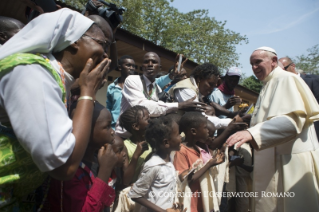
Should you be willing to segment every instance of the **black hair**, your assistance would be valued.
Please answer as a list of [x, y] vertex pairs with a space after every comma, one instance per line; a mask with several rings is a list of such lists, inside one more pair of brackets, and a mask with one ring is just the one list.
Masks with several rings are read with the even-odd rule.
[[186, 133], [189, 129], [194, 128], [198, 128], [203, 122], [207, 122], [207, 118], [200, 112], [186, 112], [182, 117], [180, 121], [180, 131]]
[[133, 124], [138, 122], [138, 112], [140, 111], [143, 113], [143, 117], [145, 115], [144, 112], [146, 109], [147, 111], [149, 110], [145, 107], [140, 105], [136, 105], [123, 112], [119, 118], [119, 125], [123, 128], [125, 128], [128, 132], [132, 132], [132, 126]]
[[173, 119], [173, 121], [179, 125], [180, 123], [181, 117], [182, 119], [182, 114], [178, 113], [172, 113], [165, 115]]
[[210, 63], [204, 63], [204, 64], [197, 66], [193, 71], [191, 75], [192, 76], [196, 79], [205, 79], [209, 78], [213, 75], [215, 76], [219, 76], [220, 74], [220, 70], [219, 72], [218, 67]]
[[129, 59], [130, 59], [134, 60], [132, 56], [128, 55], [124, 55], [118, 60], [118, 64], [121, 65], [124, 63], [124, 60]]
[[168, 139], [170, 137], [173, 127], [172, 127], [174, 122], [173, 118], [170, 116], [162, 116], [156, 119], [153, 119], [149, 121], [149, 125], [146, 130], [145, 134], [145, 138], [152, 148], [152, 153], [158, 152], [162, 143], [164, 139]]

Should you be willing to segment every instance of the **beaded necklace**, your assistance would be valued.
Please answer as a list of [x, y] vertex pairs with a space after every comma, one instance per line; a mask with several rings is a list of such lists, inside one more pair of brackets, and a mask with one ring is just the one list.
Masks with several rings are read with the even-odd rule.
[[[57, 61], [57, 62], [59, 66], [60, 73], [58, 73], [60, 77], [65, 91], [66, 91], [65, 80], [65, 72], [64, 68], [63, 68], [61, 63]], [[50, 62], [50, 61], [48, 57], [42, 54], [36, 54], [40, 56], [42, 56], [49, 64]], [[66, 95], [63, 101], [66, 108], [68, 108], [67, 105], [67, 100]]]

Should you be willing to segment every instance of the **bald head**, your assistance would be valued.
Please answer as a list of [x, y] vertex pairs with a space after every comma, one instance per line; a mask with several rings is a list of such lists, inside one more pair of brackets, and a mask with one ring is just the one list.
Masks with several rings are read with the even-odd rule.
[[297, 73], [294, 62], [290, 59], [292, 58], [286, 57], [282, 57], [284, 58], [280, 58], [279, 60], [282, 64], [284, 67], [283, 69], [287, 71], [292, 73], [297, 74]]
[[98, 15], [91, 15], [87, 17], [95, 22], [93, 23], [95, 23], [100, 27], [104, 34], [106, 38], [110, 37], [113, 42], [113, 34], [112, 29], [110, 25], [105, 19]]
[[13, 18], [2, 16], [0, 16], [0, 44], [2, 44], [2, 45], [7, 41], [13, 36], [21, 30], [24, 26], [24, 24], [18, 20], [17, 20]]
[[278, 66], [284, 70], [284, 68], [283, 64], [279, 61], [278, 62]]

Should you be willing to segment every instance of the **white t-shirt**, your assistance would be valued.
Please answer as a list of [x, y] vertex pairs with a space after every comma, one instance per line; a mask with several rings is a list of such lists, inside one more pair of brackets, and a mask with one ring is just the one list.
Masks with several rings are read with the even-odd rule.
[[[143, 168], [138, 180], [135, 182], [128, 195], [131, 198], [137, 198], [144, 197], [144, 198], [165, 210], [173, 207], [176, 192], [176, 188], [177, 176], [175, 168], [171, 162], [166, 162], [161, 158], [157, 155], [153, 155], [150, 160], [146, 162]], [[153, 210], [151, 210], [143, 206], [140, 208], [140, 212], [149, 212]]]

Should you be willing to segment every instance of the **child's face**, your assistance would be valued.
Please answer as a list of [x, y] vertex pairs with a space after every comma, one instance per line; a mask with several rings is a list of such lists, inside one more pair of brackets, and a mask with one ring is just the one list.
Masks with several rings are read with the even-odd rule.
[[207, 127], [209, 131], [209, 136], [207, 140], [207, 143], [209, 143], [214, 140], [214, 137], [216, 129], [214, 125], [209, 121], [207, 121]]
[[173, 122], [172, 129], [170, 136], [168, 141], [170, 149], [172, 150], [170, 151], [178, 151], [180, 150], [180, 146], [182, 141], [179, 131], [179, 125], [175, 122]]
[[138, 114], [138, 123], [139, 131], [144, 131], [149, 124], [149, 122], [148, 122], [150, 118], [148, 110], [142, 110], [144, 111], [139, 111]]
[[207, 121], [202, 122], [199, 126], [199, 127], [196, 128], [196, 141], [198, 141], [202, 143], [206, 143], [209, 137], [209, 131], [207, 125]]
[[101, 110], [99, 115], [97, 119], [93, 129], [92, 140], [94, 144], [98, 149], [106, 143], [113, 144], [114, 140], [114, 131], [111, 126], [111, 124], [112, 120], [110, 112], [105, 108]]
[[122, 167], [124, 164], [126, 157], [126, 153], [124, 143], [122, 139], [115, 139], [113, 145], [112, 145], [114, 153], [116, 154], [117, 158], [117, 162], [115, 166], [118, 167]]

